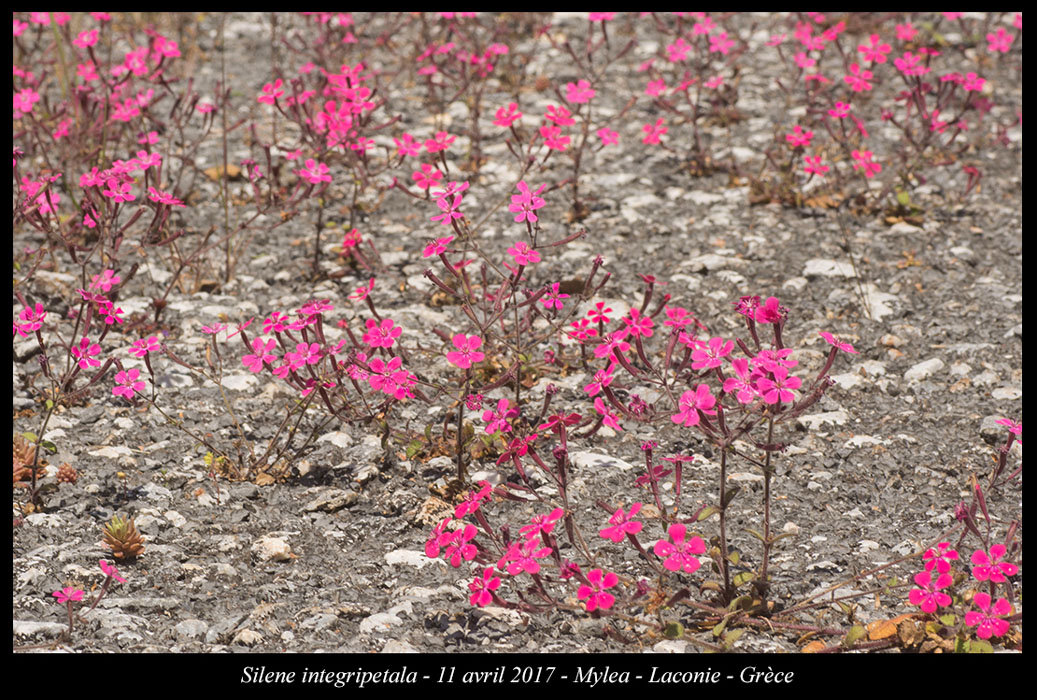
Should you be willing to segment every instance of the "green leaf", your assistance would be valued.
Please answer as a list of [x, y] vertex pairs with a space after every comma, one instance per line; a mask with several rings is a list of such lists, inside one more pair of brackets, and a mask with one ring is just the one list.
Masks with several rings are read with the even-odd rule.
[[678, 622], [672, 621], [665, 624], [663, 632], [663, 636], [668, 639], [680, 639], [684, 634], [684, 629], [682, 624]]
[[991, 644], [984, 640], [973, 640], [968, 643], [967, 653], [993, 653], [993, 648]]
[[733, 500], [740, 491], [742, 487], [736, 486], [730, 489], [724, 494], [723, 498], [722, 507], [727, 508]]
[[866, 628], [864, 626], [857, 624], [858, 625], [853, 625], [842, 642], [842, 646], [848, 649], [852, 647], [855, 642], [866, 636], [867, 632]]
[[787, 532], [771, 537], [771, 544], [772, 544], [783, 539], [795, 536], [795, 533], [791, 532]]
[[743, 627], [742, 629], [730, 630], [724, 635], [723, 644], [726, 648], [731, 648], [736, 641], [743, 635], [746, 630]]
[[905, 207], [910, 206], [910, 198], [909, 194], [905, 191], [898, 191], [896, 197], [898, 203]]
[[740, 554], [737, 550], [733, 550], [729, 552], [727, 557], [729, 561], [733, 564], [738, 564], [740, 560]]
[[734, 576], [732, 581], [734, 586], [737, 588], [755, 579], [755, 575], [751, 572], [740, 572]]
[[765, 543], [766, 539], [763, 534], [751, 528], [745, 528], [747, 532], [755, 537], [761, 541]]
[[413, 459], [415, 455], [421, 452], [424, 445], [423, 441], [415, 437], [408, 445], [405, 451], [408, 460]]
[[748, 609], [752, 601], [750, 595], [743, 595], [737, 597], [728, 604], [727, 609], [733, 611], [737, 608]]
[[45, 402], [45, 406], [47, 410], [51, 410], [52, 409], [54, 405], [54, 401], [53, 400], [48, 398]]
[[719, 509], [714, 506], [708, 506], [699, 513], [697, 517], [697, 521], [700, 522], [705, 520], [715, 514], [720, 513]]
[[41, 440], [40, 445], [43, 449], [52, 454], [57, 453], [57, 449], [56, 445], [52, 442], [48, 440]]
[[29, 432], [23, 432], [21, 436], [28, 441], [34, 444], [38, 443], [38, 438], [35, 433]]
[[729, 617], [724, 617], [717, 625], [712, 628], [712, 633], [714, 637], [719, 637], [723, 632], [726, 627]]
[[953, 613], [948, 613], [938, 618], [942, 624], [948, 627], [952, 627], [955, 625], [957, 618]]

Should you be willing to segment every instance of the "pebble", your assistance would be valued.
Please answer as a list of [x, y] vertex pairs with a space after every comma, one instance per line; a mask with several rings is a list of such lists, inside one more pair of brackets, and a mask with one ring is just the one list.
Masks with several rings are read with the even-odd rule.
[[904, 379], [909, 382], [918, 382], [930, 377], [944, 368], [945, 364], [940, 358], [933, 358], [916, 364], [904, 373]]
[[291, 547], [285, 539], [276, 537], [263, 537], [256, 541], [251, 548], [252, 553], [261, 561], [286, 561], [292, 558]]

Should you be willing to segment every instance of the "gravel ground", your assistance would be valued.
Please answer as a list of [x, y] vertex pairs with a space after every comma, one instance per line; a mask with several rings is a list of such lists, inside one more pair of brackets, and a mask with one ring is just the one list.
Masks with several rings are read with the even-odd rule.
[[[589, 235], [545, 254], [539, 280], [580, 278], [598, 254], [613, 277], [597, 298], [622, 314], [641, 293], [640, 272], [668, 283], [663, 290], [726, 338], [745, 331], [731, 304], [744, 294], [775, 295], [790, 311], [784, 337], [811, 378], [828, 354], [818, 331], [832, 331], [861, 352], [836, 359], [835, 385], [790, 434], [774, 486], [773, 527], [793, 535], [777, 544], [772, 560], [773, 598], [784, 606], [928, 545], [954, 523], [954, 506], [969, 495], [969, 478], [986, 473], [1003, 432], [996, 419], [1021, 420], [1021, 127], [1009, 130], [1010, 145], [985, 153], [983, 187], [959, 204], [939, 176], [911, 194], [925, 216], [913, 222], [749, 202], [749, 185], [726, 171], [694, 178], [664, 151], [645, 151], [632, 125], [618, 149], [590, 156], [581, 185], [591, 211], [581, 223], [566, 225], [564, 197], [555, 194], [541, 212], [554, 238], [585, 227]], [[58, 648], [78, 652], [698, 652], [699, 645], [642, 633], [628, 646], [602, 634], [606, 620], [562, 611], [533, 615], [497, 607], [475, 608], [467, 602], [472, 572], [423, 555], [429, 532], [452, 506], [441, 488], [454, 469], [450, 457], [407, 459], [403, 445], [384, 450], [378, 435], [359, 425], [323, 425], [313, 448], [277, 483], [211, 482], [196, 442], [156, 413], [104, 394], [52, 417], [45, 437], [59, 446], [49, 464], [72, 463], [83, 476], [48, 496], [45, 511], [25, 516], [12, 532], [14, 645], [50, 643], [68, 626], [49, 592], [70, 585], [89, 589], [102, 583], [100, 525], [114, 513], [133, 516], [147, 543], [143, 557], [120, 568], [126, 577]], [[346, 297], [369, 276], [356, 270], [313, 281], [307, 265], [314, 224], [304, 217], [277, 228], [259, 226], [233, 281], [208, 291], [171, 294], [162, 320], [170, 350], [200, 366], [207, 338], [199, 329], [217, 320], [233, 324], [298, 308], [312, 298], [331, 300], [330, 320], [366, 318], [367, 309]], [[595, 534], [606, 518], [593, 503], [642, 500], [631, 484], [643, 464], [642, 441], [657, 440], [660, 455], [683, 451], [697, 455], [683, 477], [691, 510], [713, 497], [718, 461], [693, 432], [632, 426], [616, 435], [607, 429], [572, 445], [571, 499], [581, 531]], [[451, 332], [465, 322], [457, 306], [434, 305], [420, 252], [437, 227], [426, 216], [430, 206], [392, 192], [355, 224], [382, 252], [375, 298], [379, 309], [417, 337], [434, 328]], [[750, 162], [760, 135], [788, 125], [773, 87], [774, 64], [743, 66], [737, 106], [743, 119], [710, 132], [718, 161]], [[175, 364], [158, 359], [159, 404], [192, 427], [228, 443], [237, 434], [217, 388]], [[277, 430], [289, 391], [270, 377], [243, 370], [237, 341], [229, 345], [225, 387], [248, 437], [259, 447]], [[241, 117], [262, 113], [252, 97], [269, 78], [269, 25], [264, 17], [237, 13], [228, 19], [227, 71], [240, 92]], [[732, 543], [754, 567], [761, 551], [744, 527], [758, 527], [763, 477], [747, 468], [728, 475], [743, 490], [728, 514]], [[14, 339], [14, 432], [38, 430], [38, 402], [27, 384], [36, 342]], [[545, 372], [529, 390], [532, 406], [540, 405], [548, 382], [559, 387], [553, 408], [587, 412], [585, 372]], [[118, 296], [127, 316], [148, 311], [152, 283], [169, 274], [157, 257]], [[203, 92], [219, 77], [211, 15], [189, 31], [202, 50], [193, 74]], [[196, 233], [222, 217], [214, 184], [200, 178], [183, 223]], [[736, 652], [796, 652], [798, 635], [752, 629], [734, 643]], [[855, 615], [862, 624], [913, 611], [905, 591], [861, 600]], [[466, 212], [505, 193], [514, 174], [490, 164], [473, 184]], [[60, 269], [40, 273], [33, 292], [45, 299], [74, 299], [75, 278]], [[650, 575], [631, 549], [607, 543], [593, 545], [623, 574]], [[502, 254], [516, 233], [499, 211], [482, 230], [483, 245]], [[1021, 106], [1021, 82], [1001, 63], [985, 67], [984, 76]], [[499, 501], [485, 507], [495, 522], [525, 523], [535, 510]], [[635, 66], [651, 53], [644, 39], [618, 72], [617, 85], [640, 85]], [[1021, 491], [998, 495], [989, 507], [1007, 522], [1021, 507]], [[563, 57], [550, 50], [536, 54], [527, 74], [548, 73]], [[397, 416], [420, 427], [430, 420], [425, 405], [410, 401]], [[844, 625], [847, 618], [833, 605], [806, 618], [813, 623]], [[881, 572], [905, 582], [921, 567], [916, 559]], [[218, 137], [198, 157], [199, 169], [220, 164]], [[232, 163], [254, 155], [236, 133], [230, 143]], [[476, 466], [488, 478], [508, 478], [489, 460]], [[501, 143], [484, 146], [491, 164], [505, 156]], [[332, 186], [331, 200], [349, 201], [345, 186]], [[117, 351], [137, 338], [115, 336], [108, 343]], [[343, 267], [329, 253], [323, 268], [333, 274]], [[871, 577], [843, 594], [888, 581]], [[547, 93], [527, 97], [533, 104], [557, 102]], [[559, 18], [559, 30], [577, 30], [573, 19]], [[605, 107], [619, 111], [619, 86]], [[446, 376], [442, 361], [427, 370]], [[340, 239], [326, 235], [328, 253]]]

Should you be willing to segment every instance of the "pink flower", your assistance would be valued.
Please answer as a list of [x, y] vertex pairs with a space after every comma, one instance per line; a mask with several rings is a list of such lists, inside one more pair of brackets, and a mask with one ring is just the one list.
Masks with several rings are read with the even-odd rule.
[[872, 90], [872, 85], [868, 81], [872, 79], [872, 72], [868, 70], [861, 70], [858, 63], [853, 63], [850, 67], [850, 75], [844, 76], [844, 81], [856, 92]]
[[115, 386], [112, 390], [114, 396], [123, 395], [128, 399], [132, 399], [135, 392], [143, 392], [146, 384], [142, 381], [138, 381], [140, 370], [135, 368], [128, 371], [121, 371], [115, 375], [115, 381], [123, 386]]
[[605, 575], [601, 569], [593, 569], [587, 573], [587, 578], [591, 585], [581, 585], [577, 593], [577, 599], [582, 600], [587, 599], [586, 608], [587, 612], [592, 612], [598, 608], [607, 609], [613, 605], [616, 597], [603, 591], [614, 586], [619, 582], [617, 574], [610, 572]]
[[304, 168], [301, 168], [295, 172], [302, 178], [313, 184], [318, 184], [321, 182], [331, 182], [332, 179], [329, 173], [328, 165], [317, 162], [313, 159], [306, 159]]
[[792, 390], [800, 387], [802, 383], [801, 378], [795, 376], [789, 377], [787, 368], [776, 365], [773, 369], [773, 380], [766, 377], [760, 377], [757, 381], [756, 386], [763, 396], [764, 400], [767, 404], [774, 404], [779, 402], [790, 403], [796, 399]]
[[423, 251], [423, 258], [427, 258], [436, 255], [440, 255], [445, 253], [448, 245], [454, 238], [454, 236], [448, 236], [448, 237], [436, 239], [426, 245]]
[[519, 411], [514, 408], [509, 408], [509, 399], [503, 398], [498, 401], [496, 411], [492, 410], [486, 410], [482, 415], [482, 419], [488, 422], [484, 432], [491, 434], [498, 431], [505, 432], [511, 432], [512, 426], [508, 423], [508, 419], [518, 415]]
[[500, 587], [501, 582], [500, 578], [493, 575], [494, 570], [493, 567], [487, 567], [483, 569], [481, 576], [477, 576], [469, 585], [469, 590], [473, 591], [469, 599], [471, 604], [481, 607], [488, 605], [493, 601], [493, 597], [492, 593]]
[[485, 357], [484, 353], [477, 351], [483, 342], [479, 336], [473, 335], [469, 337], [459, 333], [453, 336], [452, 340], [453, 344], [457, 350], [447, 352], [446, 355], [449, 362], [460, 368], [465, 369], [469, 368], [475, 363], [481, 362]]
[[575, 125], [575, 119], [573, 119], [569, 110], [563, 106], [557, 106], [551, 105], [546, 108], [545, 119], [552, 122], [558, 127]]
[[121, 577], [115, 566], [109, 564], [106, 560], [103, 559], [99, 561], [100, 568], [105, 575], [125, 584], [126, 580]]
[[508, 253], [513, 256], [516, 265], [527, 265], [539, 262], [541, 259], [538, 252], [529, 248], [528, 244], [521, 240], [513, 247], [507, 249]]
[[728, 39], [728, 35], [726, 32], [722, 32], [717, 35], [710, 37], [710, 53], [715, 52], [719, 52], [724, 55], [728, 55], [730, 48], [735, 44], [734, 40]]
[[909, 594], [909, 601], [911, 605], [920, 606], [923, 612], [932, 613], [939, 607], [945, 607], [951, 604], [952, 600], [950, 596], [939, 591], [953, 584], [953, 579], [948, 573], [941, 574], [934, 584], [929, 571], [924, 571], [917, 574], [913, 579], [920, 588], [912, 589]]
[[538, 548], [538, 540], [534, 538], [529, 538], [520, 545], [513, 541], [507, 553], [497, 562], [498, 569], [506, 569], [510, 575], [516, 576], [523, 572], [531, 574], [536, 574], [540, 572], [540, 565], [537, 559], [541, 559], [550, 555], [553, 550], [549, 547]]
[[659, 144], [662, 136], [669, 131], [667, 127], [663, 126], [663, 118], [660, 117], [653, 126], [649, 124], [645, 124], [642, 128], [646, 135], [643, 139], [643, 143], [648, 144]]
[[644, 94], [651, 96], [658, 96], [664, 92], [666, 88], [665, 82], [662, 78], [654, 81], [650, 81], [646, 87]]
[[87, 337], [83, 337], [78, 346], [73, 346], [70, 350], [73, 357], [77, 358], [80, 368], [85, 369], [100, 365], [100, 361], [93, 357], [100, 353], [101, 349], [99, 345], [90, 341]]
[[983, 612], [970, 611], [965, 614], [965, 624], [970, 627], [977, 626], [976, 634], [981, 639], [988, 639], [993, 636], [1000, 637], [1006, 633], [1011, 625], [1008, 621], [1000, 618], [1011, 614], [1011, 606], [1006, 599], [1001, 598], [995, 603], [991, 615], [991, 599], [988, 593], [978, 592], [973, 595], [973, 602]]
[[412, 135], [408, 133], [403, 133], [402, 140], [394, 137], [394, 142], [397, 147], [397, 155], [403, 157], [410, 156], [415, 157], [419, 155], [422, 145], [420, 142], [416, 141]]
[[611, 130], [606, 127], [602, 127], [595, 132], [601, 141], [603, 146], [618, 144], [619, 136], [618, 132]]
[[562, 299], [570, 297], [568, 294], [559, 292], [560, 283], [553, 283], [545, 295], [539, 301], [548, 309], [554, 308], [560, 311], [563, 307]]
[[719, 76], [719, 75], [707, 80], [703, 84], [704, 86], [711, 89], [715, 89], [719, 87], [723, 84], [724, 80], [723, 76]]
[[544, 140], [544, 144], [550, 149], [562, 151], [565, 151], [571, 140], [569, 136], [561, 136], [561, 130], [559, 126], [551, 127], [545, 126], [540, 126], [539, 133]]
[[65, 604], [71, 601], [78, 602], [82, 600], [84, 596], [84, 591], [70, 587], [66, 587], [59, 591], [55, 591], [51, 594], [57, 598], [59, 603]]
[[755, 399], [759, 392], [753, 381], [753, 376], [748, 370], [749, 361], [745, 358], [737, 358], [732, 361], [732, 367], [738, 376], [726, 378], [722, 388], [725, 393], [736, 393], [736, 397], [740, 404], [747, 405]]
[[807, 173], [816, 174], [821, 178], [830, 169], [829, 166], [822, 164], [822, 158], [819, 154], [815, 156], [805, 156], [804, 159], [805, 164], [804, 171]]
[[873, 34], [869, 36], [870, 45], [862, 45], [858, 47], [858, 51], [863, 54], [864, 60], [870, 61], [874, 63], [883, 63], [887, 60], [886, 56], [891, 50], [890, 44], [881, 43], [880, 38], [878, 34]]
[[503, 128], [507, 128], [512, 126], [514, 122], [522, 117], [522, 113], [518, 111], [516, 103], [512, 102], [506, 107], [501, 107], [496, 110], [494, 124]]
[[822, 331], [818, 333], [831, 345], [842, 351], [850, 353], [857, 354], [857, 352], [850, 343], [844, 343], [830, 333]]
[[898, 24], [895, 27], [897, 39], [903, 41], [910, 41], [919, 31], [911, 25], [909, 22], [902, 25]]
[[717, 368], [723, 364], [722, 358], [730, 354], [734, 346], [734, 341], [729, 340], [725, 344], [721, 337], [713, 337], [705, 347], [700, 347], [692, 352], [692, 358], [693, 360], [692, 369], [696, 370]]
[[653, 321], [650, 317], [641, 315], [640, 311], [632, 308], [628, 316], [621, 319], [626, 325], [630, 335], [635, 336], [651, 337], [654, 333], [652, 329], [654, 325]]
[[245, 355], [242, 359], [242, 363], [254, 373], [261, 371], [265, 363], [271, 364], [277, 359], [277, 355], [272, 352], [276, 346], [276, 340], [270, 339], [264, 342], [262, 338], [255, 338], [252, 342], [252, 348], [256, 354]]
[[595, 96], [596, 92], [587, 80], [582, 79], [575, 83], [570, 82], [566, 84], [566, 99], [571, 103], [579, 104], [588, 102]]
[[447, 547], [444, 553], [444, 558], [455, 568], [459, 567], [462, 560], [470, 561], [478, 555], [478, 548], [473, 544], [468, 543], [477, 535], [478, 531], [474, 525], [466, 524], [463, 530], [455, 536], [453, 540]]
[[257, 99], [258, 103], [275, 104], [276, 100], [284, 94], [284, 90], [282, 89], [283, 82], [281, 79], [277, 79], [274, 83], [266, 83], [262, 89], [262, 93]]
[[440, 131], [436, 133], [434, 138], [425, 141], [425, 148], [429, 154], [447, 150], [457, 137], [451, 136], [446, 132]]
[[34, 104], [40, 100], [40, 94], [30, 88], [26, 88], [13, 94], [13, 108], [27, 114], [32, 110]]
[[562, 508], [558, 507], [548, 514], [535, 514], [530, 519], [530, 524], [522, 527], [519, 532], [528, 540], [529, 539], [540, 537], [544, 534], [550, 534], [553, 530], [555, 525], [563, 516], [565, 512]]
[[610, 526], [599, 531], [599, 536], [617, 543], [621, 542], [627, 534], [635, 534], [641, 531], [643, 527], [642, 522], [631, 520], [642, 509], [642, 503], [634, 503], [631, 507], [629, 513], [624, 513], [623, 508], [619, 508], [612, 516], [609, 520]]
[[794, 148], [809, 146], [811, 140], [814, 135], [812, 131], [803, 131], [802, 127], [798, 125], [794, 125], [792, 133], [786, 134], [786, 141]]
[[438, 186], [443, 177], [443, 173], [430, 164], [425, 163], [420, 165], [420, 171], [415, 171], [412, 176], [416, 186], [422, 189], [428, 190], [433, 186]]
[[452, 202], [448, 201], [448, 196], [437, 200], [437, 205], [441, 210], [441, 214], [430, 217], [430, 221], [440, 221], [442, 225], [450, 226], [452, 220], [461, 219], [463, 215], [458, 208], [463, 198], [461, 194], [454, 194]]
[[857, 162], [853, 164], [853, 170], [863, 169], [865, 177], [869, 178], [873, 177], [882, 170], [882, 165], [872, 160], [873, 155], [871, 151], [866, 151], [854, 150], [851, 155]]
[[538, 196], [547, 186], [542, 184], [535, 192], [531, 192], [528, 186], [524, 181], [520, 181], [517, 186], [520, 194], [511, 196], [512, 204], [508, 206], [510, 211], [516, 214], [514, 221], [520, 223], [527, 220], [530, 224], [538, 222], [538, 218], [534, 212], [545, 205], [545, 200]]
[[1007, 53], [1010, 49], [1012, 43], [1014, 42], [1015, 36], [1001, 27], [994, 33], [989, 33], [985, 36], [988, 43], [988, 50], [992, 53]]
[[677, 424], [691, 427], [697, 425], [700, 420], [699, 410], [708, 415], [714, 415], [712, 409], [716, 402], [716, 398], [711, 395], [709, 386], [705, 384], [699, 384], [694, 392], [690, 390], [684, 391], [679, 400], [679, 412], [671, 416], [671, 420]]
[[372, 348], [379, 348], [377, 347], [389, 348], [393, 346], [395, 339], [399, 337], [402, 333], [402, 328], [398, 326], [394, 326], [394, 320], [386, 318], [382, 320], [380, 324], [374, 319], [368, 318], [365, 323], [368, 332], [363, 334], [362, 338], [365, 343]]
[[670, 542], [661, 540], [655, 543], [653, 550], [658, 557], [665, 558], [664, 567], [668, 570], [676, 572], [682, 570], [687, 573], [694, 573], [701, 565], [699, 560], [692, 555], [705, 553], [706, 549], [705, 544], [701, 538], [696, 536], [686, 542], [686, 525], [679, 523], [670, 524], [668, 531]]
[[950, 548], [950, 542], [940, 542], [935, 550], [931, 548], [924, 553], [923, 558], [925, 561], [925, 571], [931, 571], [935, 567], [939, 573], [944, 574], [949, 572], [951, 567], [950, 561], [959, 559], [958, 551]]
[[1018, 567], [1010, 562], [998, 561], [1006, 554], [1006, 547], [1002, 544], [997, 544], [990, 547], [989, 555], [984, 550], [975, 550], [970, 559], [973, 565], [972, 574], [977, 581], [984, 581], [989, 580], [995, 583], [1002, 583], [1006, 581], [1005, 576], [1015, 575], [1018, 571]]
[[850, 104], [837, 101], [834, 107], [828, 111], [829, 116], [840, 119], [844, 118], [848, 115], [851, 108]]
[[756, 308], [755, 313], [755, 319], [757, 323], [767, 324], [772, 323], [779, 323], [783, 317], [783, 309], [780, 307], [778, 298], [773, 297], [769, 297], [763, 305]]
[[618, 416], [609, 409], [607, 405], [599, 396], [594, 399], [594, 407], [597, 413], [603, 417], [602, 422], [604, 425], [617, 431], [621, 431], [622, 427], [618, 420]]

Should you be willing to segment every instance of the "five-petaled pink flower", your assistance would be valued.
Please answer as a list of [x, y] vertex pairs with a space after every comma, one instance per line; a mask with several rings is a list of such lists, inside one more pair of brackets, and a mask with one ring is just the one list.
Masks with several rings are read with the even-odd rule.
[[582, 79], [575, 83], [570, 82], [566, 84], [566, 99], [571, 103], [579, 104], [588, 102], [595, 96], [596, 92], [587, 80]]
[[591, 585], [581, 585], [578, 590], [577, 595], [578, 600], [587, 600], [586, 605], [587, 612], [592, 612], [598, 608], [607, 609], [613, 605], [615, 598], [612, 594], [605, 592], [606, 589], [614, 587], [618, 582], [617, 574], [610, 572], [606, 574], [600, 569], [593, 569], [587, 573], [587, 579]]
[[460, 333], [453, 336], [452, 341], [457, 350], [447, 352], [446, 355], [449, 362], [460, 368], [465, 369], [469, 368], [474, 364], [482, 361], [485, 357], [484, 353], [477, 351], [484, 341], [477, 335], [467, 336]]
[[505, 128], [511, 127], [515, 121], [522, 117], [522, 113], [518, 111], [516, 103], [512, 102], [506, 107], [502, 107], [498, 108], [495, 114], [494, 125]]
[[711, 410], [716, 403], [716, 399], [710, 392], [710, 387], [705, 384], [699, 384], [695, 391], [687, 390], [681, 396], [679, 402], [679, 412], [671, 416], [671, 420], [677, 424], [691, 427], [697, 425], [700, 420], [699, 410], [708, 415], [714, 415], [715, 412]]
[[654, 126], [650, 124], [645, 124], [642, 128], [646, 135], [643, 139], [643, 143], [648, 144], [661, 144], [660, 138], [667, 133], [668, 129], [667, 127], [663, 126], [663, 118], [660, 117], [656, 122]]
[[402, 333], [402, 328], [395, 325], [393, 320], [388, 318], [384, 319], [379, 323], [374, 319], [368, 318], [365, 323], [367, 330], [362, 336], [363, 342], [372, 348], [377, 348], [379, 347], [388, 348], [392, 347], [395, 341]]
[[523, 266], [539, 262], [541, 259], [538, 252], [530, 248], [524, 241], [520, 241], [513, 247], [507, 249], [508, 253], [513, 256], [515, 263]]
[[873, 34], [869, 36], [870, 45], [862, 45], [858, 47], [858, 51], [863, 54], [865, 60], [875, 63], [882, 63], [886, 62], [886, 56], [891, 50], [891, 45], [882, 43], [878, 34]]
[[935, 550], [931, 548], [926, 551], [923, 556], [925, 562], [924, 569], [931, 572], [934, 566], [940, 574], [949, 573], [951, 567], [950, 560], [959, 560], [959, 555], [957, 551], [950, 548], [950, 542], [940, 542]]
[[617, 543], [621, 542], [627, 534], [635, 534], [641, 531], [644, 525], [640, 522], [631, 519], [642, 509], [642, 502], [632, 504], [629, 513], [624, 513], [622, 506], [613, 514], [609, 520], [610, 526], [599, 531], [599, 536]]
[[786, 141], [794, 148], [809, 146], [811, 140], [814, 134], [812, 131], [804, 131], [800, 125], [794, 125], [792, 133], [786, 134]]
[[471, 604], [483, 607], [490, 604], [493, 600], [493, 592], [497, 590], [500, 586], [501, 582], [500, 578], [493, 575], [494, 571], [493, 567], [485, 567], [481, 575], [476, 577], [468, 586], [472, 593], [469, 599]]
[[139, 369], [134, 368], [127, 371], [121, 371], [115, 375], [115, 381], [122, 385], [112, 388], [112, 392], [114, 396], [123, 395], [128, 399], [132, 399], [135, 392], [142, 392], [145, 387], [145, 383], [138, 380], [140, 373]]
[[84, 596], [84, 591], [70, 587], [66, 587], [59, 591], [55, 591], [51, 594], [57, 598], [59, 603], [78, 602], [82, 600]]
[[973, 597], [973, 602], [983, 612], [973, 611], [967, 612], [965, 616], [965, 624], [970, 627], [977, 626], [976, 634], [981, 639], [988, 639], [993, 636], [1000, 637], [1007, 633], [1011, 623], [1001, 618], [1011, 614], [1011, 606], [1005, 598], [1000, 598], [993, 606], [991, 611], [991, 598], [989, 594], [982, 592], [976, 592]]
[[505, 432], [511, 432], [512, 426], [508, 423], [508, 419], [518, 415], [519, 411], [514, 408], [509, 408], [509, 400], [506, 398], [501, 398], [497, 404], [496, 411], [492, 410], [487, 410], [482, 413], [482, 419], [488, 423], [485, 429], [486, 433], [491, 434], [498, 431]]
[[90, 341], [88, 337], [83, 337], [78, 346], [73, 345], [70, 349], [72, 356], [77, 358], [80, 368], [85, 369], [100, 365], [100, 361], [93, 357], [101, 352], [101, 347], [97, 344]]
[[682, 570], [687, 573], [694, 573], [701, 565], [699, 560], [693, 555], [705, 553], [706, 549], [704, 541], [697, 535], [686, 541], [686, 525], [679, 523], [672, 523], [668, 530], [670, 541], [661, 540], [655, 543], [653, 550], [657, 556], [665, 559], [664, 566], [667, 570], [676, 572]]
[[773, 366], [773, 379], [766, 377], [760, 377], [755, 384], [767, 404], [784, 403], [791, 403], [796, 398], [792, 390], [800, 387], [802, 383], [801, 378], [795, 376], [789, 377], [787, 368], [780, 366]]
[[242, 363], [254, 373], [261, 371], [263, 369], [264, 363], [271, 364], [277, 359], [277, 355], [272, 352], [276, 346], [276, 341], [272, 339], [265, 341], [261, 338], [255, 338], [252, 342], [252, 347], [255, 353], [243, 356]]
[[909, 601], [911, 605], [920, 606], [923, 612], [932, 613], [939, 607], [949, 606], [952, 602], [951, 597], [939, 590], [949, 587], [953, 582], [951, 575], [946, 573], [940, 575], [934, 583], [929, 571], [924, 571], [917, 574], [913, 579], [919, 588], [912, 589], [909, 594]]
[[520, 223], [527, 220], [530, 224], [538, 222], [538, 217], [534, 212], [545, 205], [545, 200], [538, 196], [545, 189], [546, 185], [542, 185], [535, 191], [531, 192], [528, 186], [524, 181], [520, 181], [517, 186], [520, 194], [511, 196], [512, 203], [509, 206], [509, 210], [516, 214], [514, 221]]
[[1010, 562], [998, 561], [1006, 554], [1006, 547], [1002, 544], [995, 544], [990, 549], [989, 554], [982, 550], [975, 550], [970, 559], [973, 565], [972, 574], [977, 581], [984, 581], [989, 580], [995, 583], [1002, 583], [1006, 581], [1005, 576], [1015, 575], [1018, 571], [1018, 567]]
[[829, 171], [829, 166], [822, 164], [822, 158], [819, 154], [814, 156], [805, 156], [803, 161], [807, 164], [803, 167], [805, 172], [823, 177], [825, 173]]
[[454, 238], [452, 235], [447, 237], [435, 239], [427, 244], [423, 251], [423, 258], [427, 258], [436, 255], [440, 255], [446, 252], [447, 247]]

